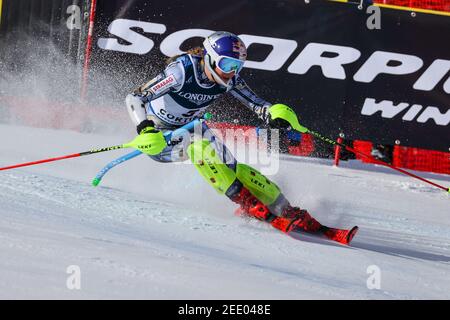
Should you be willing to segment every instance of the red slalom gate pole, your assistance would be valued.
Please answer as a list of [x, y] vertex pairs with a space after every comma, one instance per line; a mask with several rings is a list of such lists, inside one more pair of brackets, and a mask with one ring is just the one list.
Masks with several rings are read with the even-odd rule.
[[88, 82], [88, 78], [90, 66], [90, 60], [92, 49], [93, 36], [95, 21], [97, 0], [91, 0], [90, 14], [87, 41], [84, 60], [83, 73], [82, 81], [81, 96], [82, 101], [85, 101], [87, 93]]
[[337, 142], [337, 144], [335, 146], [335, 152], [334, 165], [337, 166], [339, 165], [340, 156], [341, 150], [341, 148], [340, 143], [341, 145], [343, 141], [342, 137], [338, 137]]
[[447, 192], [450, 194], [450, 187], [445, 187], [414, 174], [402, 169], [389, 164], [374, 158], [371, 156], [357, 150], [341, 142], [337, 142], [329, 138], [323, 136], [319, 133], [309, 129], [305, 128], [307, 132], [320, 139], [326, 142], [334, 145], [339, 146], [353, 153], [370, 159], [376, 163], [380, 165], [386, 166], [392, 169], [419, 180], [434, 186]]

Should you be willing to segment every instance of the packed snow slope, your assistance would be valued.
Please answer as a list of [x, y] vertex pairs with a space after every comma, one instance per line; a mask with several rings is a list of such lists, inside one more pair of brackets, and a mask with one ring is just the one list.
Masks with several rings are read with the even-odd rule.
[[[159, 164], [142, 155], [114, 168], [96, 189], [89, 182], [107, 162], [126, 152], [122, 150], [9, 171], [0, 172], [0, 298], [125, 299], [429, 299], [450, 299], [450, 197], [444, 192], [387, 169], [350, 162], [336, 169], [328, 161], [299, 158], [281, 160], [278, 174], [270, 177], [279, 184], [291, 202], [309, 210], [318, 220], [329, 226], [342, 227], [360, 226], [351, 248], [305, 236], [290, 238], [262, 222], [246, 220], [233, 215], [235, 205], [209, 187], [190, 165]], [[125, 142], [133, 138], [133, 132], [112, 135], [84, 134], [68, 131], [0, 125], [0, 166], [78, 152]], [[66, 285], [70, 265], [80, 266], [80, 290], [69, 290]], [[367, 284], [374, 265], [379, 268], [380, 289], [369, 289]], [[449, 186], [449, 176], [422, 174], [434, 181]]]

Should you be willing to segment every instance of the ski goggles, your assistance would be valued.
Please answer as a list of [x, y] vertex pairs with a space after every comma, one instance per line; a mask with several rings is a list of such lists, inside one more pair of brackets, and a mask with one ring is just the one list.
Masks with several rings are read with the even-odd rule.
[[222, 72], [226, 73], [230, 73], [234, 71], [236, 74], [240, 72], [244, 65], [244, 61], [237, 59], [224, 56], [220, 56], [218, 60], [217, 61], [216, 65]]

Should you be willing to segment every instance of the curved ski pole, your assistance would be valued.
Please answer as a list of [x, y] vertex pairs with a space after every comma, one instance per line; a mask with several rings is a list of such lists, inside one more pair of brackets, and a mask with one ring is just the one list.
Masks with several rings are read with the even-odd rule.
[[324, 141], [333, 145], [337, 145], [351, 152], [372, 160], [377, 164], [385, 166], [421, 181], [427, 183], [445, 191], [450, 194], [450, 186], [448, 188], [428, 180], [412, 173], [379, 160], [371, 156], [357, 150], [343, 143], [340, 143], [329, 138], [324, 136], [317, 132], [304, 127], [302, 127], [305, 131], [305, 133], [308, 133], [318, 138], [323, 141]]
[[93, 180], [92, 183], [93, 186], [98, 186], [100, 183], [105, 174], [110, 170], [116, 166], [124, 162], [132, 159], [142, 154], [142, 152], [138, 150], [136, 150], [132, 152], [122, 156], [114, 160], [109, 163], [100, 171], [99, 172]]

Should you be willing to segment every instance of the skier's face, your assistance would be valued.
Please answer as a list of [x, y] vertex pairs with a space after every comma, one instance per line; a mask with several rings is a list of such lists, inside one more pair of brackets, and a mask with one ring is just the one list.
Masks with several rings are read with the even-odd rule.
[[[235, 71], [233, 71], [229, 73], [225, 73], [218, 68], [217, 67], [214, 69], [218, 76], [226, 83], [228, 83], [229, 80], [235, 76]], [[207, 76], [210, 81], [215, 82], [214, 78], [208, 68], [204, 68], [204, 70]]]
[[225, 73], [222, 71], [217, 67], [214, 69], [215, 71], [225, 83], [226, 83], [235, 76], [235, 71], [233, 71], [229, 73]]

